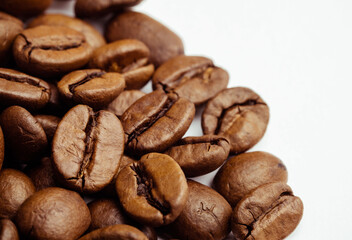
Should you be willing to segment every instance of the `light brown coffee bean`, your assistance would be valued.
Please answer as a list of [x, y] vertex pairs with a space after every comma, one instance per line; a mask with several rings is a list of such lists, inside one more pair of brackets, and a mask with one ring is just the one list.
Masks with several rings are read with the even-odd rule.
[[126, 110], [135, 102], [142, 97], [146, 95], [147, 94], [143, 92], [138, 90], [125, 90], [104, 109], [113, 113], [119, 117], [121, 117]]
[[127, 225], [121, 224], [117, 224], [119, 225], [115, 225], [99, 229], [96, 230], [83, 236], [83, 237], [79, 238], [79, 240], [102, 240], [100, 239], [109, 240], [148, 240], [147, 236], [141, 232], [141, 231], [134, 227]]
[[11, 220], [7, 219], [0, 219], [0, 239], [3, 240], [19, 240], [19, 237], [17, 229], [15, 225]]

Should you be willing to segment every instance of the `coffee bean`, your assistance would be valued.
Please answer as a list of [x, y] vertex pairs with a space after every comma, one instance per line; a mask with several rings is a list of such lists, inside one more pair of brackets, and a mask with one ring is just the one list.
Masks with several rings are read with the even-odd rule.
[[154, 72], [154, 66], [148, 62], [148, 59], [150, 51], [146, 45], [140, 41], [133, 39], [126, 39], [124, 40], [116, 41], [101, 47], [94, 51], [89, 63], [89, 68], [97, 68], [102, 69], [109, 72], [116, 72], [121, 73], [125, 77], [127, 89], [138, 89], [143, 87], [151, 78]]
[[213, 62], [209, 59], [204, 57], [186, 56], [181, 55], [167, 61], [158, 68], [153, 77], [153, 88], [155, 89], [159, 88], [163, 89], [167, 92], [175, 92], [181, 97], [187, 98], [192, 102], [197, 105], [204, 103], [221, 91], [226, 88], [229, 80], [229, 74], [224, 70], [214, 66]]
[[117, 73], [107, 73], [101, 70], [97, 69], [90, 69], [86, 70], [78, 70], [70, 73], [63, 77], [59, 83], [58, 81], [58, 88], [59, 92], [63, 99], [67, 102], [72, 102], [78, 104], [85, 104], [90, 106], [94, 108], [100, 108], [108, 104], [118, 96], [122, 92], [125, 87], [125, 81], [122, 75]]
[[134, 227], [127, 225], [121, 224], [117, 224], [119, 225], [115, 225], [99, 229], [87, 234], [77, 240], [96, 240], [107, 239], [111, 240], [115, 239], [120, 240], [118, 239], [139, 240], [148, 240], [148, 239], [145, 234], [144, 234], [139, 230]]
[[230, 146], [228, 140], [222, 137], [213, 135], [205, 135], [207, 136], [195, 137], [187, 137], [179, 141], [165, 152], [164, 153], [172, 157], [180, 166], [184, 172], [187, 177], [193, 177], [202, 175], [211, 172], [221, 166], [227, 158], [229, 154]]
[[16, 227], [15, 225], [11, 220], [7, 219], [0, 219], [0, 239], [5, 240], [19, 240], [18, 232]]
[[188, 195], [188, 188], [185, 176], [178, 164], [168, 155], [156, 153], [150, 153], [142, 157], [140, 161], [131, 164], [122, 169], [118, 175], [116, 182], [116, 190], [124, 210], [137, 221], [150, 226], [159, 226], [168, 224], [175, 220], [181, 212], [186, 203]]
[[70, 110], [63, 118], [57, 129], [54, 137], [52, 146], [54, 166], [62, 182], [71, 189], [86, 193], [92, 193], [100, 191], [109, 184], [117, 170], [124, 150], [124, 138], [122, 126], [118, 118], [113, 114], [107, 111], [94, 112], [91, 108], [85, 105], [78, 105]]
[[44, 132], [45, 131], [48, 141], [51, 141], [56, 131], [58, 125], [61, 120], [61, 118], [51, 115], [35, 115], [36, 120], [40, 123], [43, 128]]
[[52, 161], [49, 157], [46, 157], [42, 158], [39, 164], [34, 165], [30, 165], [25, 169], [25, 173], [30, 177], [37, 191], [39, 191], [46, 188], [52, 187], [56, 187], [58, 185], [57, 184], [54, 178], [54, 171], [52, 163]]
[[5, 149], [4, 138], [1, 126], [0, 127], [0, 170], [1, 170], [4, 158]]
[[0, 218], [8, 218], [10, 219], [14, 217], [19, 208], [23, 202], [35, 192], [35, 188], [30, 178], [23, 173], [17, 170], [11, 169], [3, 169], [0, 173]]
[[251, 152], [249, 153], [244, 153], [236, 156], [228, 160], [220, 169], [217, 173], [214, 179], [214, 186], [216, 190], [227, 199], [227, 200], [234, 208], [244, 195], [245, 195], [254, 189], [264, 184], [280, 181], [283, 182], [287, 182], [287, 170], [282, 161], [273, 155], [265, 152]]
[[39, 191], [34, 194], [23, 203], [18, 211], [15, 220], [16, 224], [23, 239], [48, 239], [59, 240], [76, 239], [84, 233], [88, 229], [91, 219], [89, 210], [83, 199], [75, 192], [59, 188], [46, 188], [46, 189]]
[[39, 14], [43, 12], [51, 5], [52, 1], [53, 0], [2, 0], [1, 3], [0, 8], [9, 13], [15, 16], [24, 18], [28, 18]]
[[111, 42], [123, 39], [136, 39], [142, 41], [150, 50], [150, 61], [157, 67], [168, 60], [178, 55], [182, 55], [184, 52], [182, 40], [172, 31], [157, 21], [146, 15], [138, 12], [127, 11], [120, 14], [113, 18], [107, 26], [105, 34], [108, 41]]
[[125, 139], [127, 150], [134, 155], [142, 155], [149, 152], [162, 152], [179, 140], [185, 134], [193, 119], [195, 112], [194, 104], [183, 98], [179, 98], [176, 94], [172, 93], [166, 94], [161, 90], [157, 90], [139, 99], [125, 111], [121, 118], [121, 120], [125, 133]]
[[119, 117], [121, 117], [126, 110], [135, 102], [142, 97], [146, 95], [147, 94], [143, 92], [138, 90], [125, 90], [104, 109], [113, 113]]
[[227, 138], [230, 142], [232, 155], [244, 152], [256, 144], [263, 136], [266, 130], [269, 119], [269, 109], [265, 102], [254, 92], [247, 88], [237, 87], [235, 88], [225, 89], [208, 102], [202, 115], [202, 127], [204, 134], [216, 134]]
[[300, 198], [293, 195], [291, 188], [284, 183], [278, 182], [276, 183], [267, 184], [259, 187], [244, 197], [238, 204], [234, 210], [232, 217], [232, 230], [236, 239], [261, 240], [278, 240], [286, 238], [298, 225], [303, 215], [303, 204]]
[[68, 104], [64, 104], [61, 98], [57, 87], [57, 83], [50, 83], [49, 81], [50, 92], [50, 94], [51, 92], [49, 101], [43, 109], [41, 109], [41, 113], [50, 114], [48, 115], [53, 115], [61, 117], [69, 110], [69, 106], [66, 105]]
[[53, 77], [61, 75], [84, 66], [88, 62], [92, 52], [92, 48], [86, 40], [83, 34], [67, 27], [57, 26], [38, 26], [38, 27], [27, 29], [17, 36], [14, 42], [13, 51], [16, 62], [19, 67], [25, 71], [34, 75], [49, 77]]

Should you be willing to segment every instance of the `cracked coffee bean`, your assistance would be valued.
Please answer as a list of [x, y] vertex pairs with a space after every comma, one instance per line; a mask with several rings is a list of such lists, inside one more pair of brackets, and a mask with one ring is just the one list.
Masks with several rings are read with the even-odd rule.
[[219, 136], [211, 135], [205, 135], [207, 136], [195, 137], [187, 137], [179, 141], [174, 145], [163, 153], [172, 157], [180, 166], [184, 172], [187, 177], [194, 177], [209, 173], [221, 166], [227, 158], [229, 154], [230, 148], [229, 143], [227, 139]]
[[91, 219], [89, 210], [83, 199], [75, 192], [59, 188], [46, 188], [46, 189], [39, 191], [34, 194], [23, 203], [19, 209], [15, 219], [16, 224], [23, 239], [42, 239], [61, 240], [76, 239], [84, 233], [88, 229]]
[[126, 110], [135, 102], [142, 97], [146, 95], [147, 94], [143, 92], [138, 90], [125, 90], [116, 98], [108, 105], [104, 109], [113, 113], [119, 117], [121, 117]]
[[54, 135], [56, 131], [58, 125], [61, 120], [61, 118], [51, 115], [35, 115], [36, 120], [40, 123], [44, 130], [48, 141], [51, 142]]
[[158, 90], [146, 95], [138, 100], [127, 109], [122, 116], [121, 120], [125, 133], [125, 139], [127, 151], [133, 155], [142, 155], [151, 152], [162, 152], [179, 140], [185, 134], [191, 123], [195, 114], [195, 109], [194, 104], [188, 101], [187, 99], [178, 97], [176, 93], [171, 93], [167, 94], [161, 90]]
[[153, 88], [156, 89], [160, 88], [165, 90], [167, 92], [175, 92], [181, 97], [187, 98], [196, 105], [200, 105], [216, 95], [218, 93], [226, 88], [230, 77], [226, 71], [218, 67], [214, 66], [213, 62], [209, 59], [204, 57], [188, 56], [181, 55], [167, 61], [158, 68], [153, 77]]
[[122, 206], [127, 213], [138, 222], [155, 227], [168, 224], [175, 220], [181, 212], [185, 205], [188, 197], [188, 188], [186, 179], [182, 170], [176, 162], [168, 155], [156, 153], [151, 153], [143, 156], [140, 161], [131, 164], [122, 169], [118, 175], [116, 182], [116, 190]]
[[78, 105], [70, 110], [63, 118], [59, 124], [54, 137], [52, 147], [54, 167], [58, 174], [62, 183], [71, 189], [81, 192], [88, 193], [94, 193], [100, 191], [109, 184], [118, 169], [122, 155], [124, 151], [124, 136], [123, 129], [119, 120], [114, 114], [103, 110], [95, 112], [89, 107], [85, 105]]
[[3, 240], [19, 240], [19, 237], [17, 229], [15, 225], [11, 220], [7, 219], [0, 219], [0, 239]]
[[5, 148], [4, 138], [1, 126], [0, 127], [0, 171], [2, 167], [2, 165], [4, 160]]
[[115, 225], [99, 229], [87, 234], [77, 240], [99, 240], [103, 239], [110, 240], [126, 240], [124, 239], [133, 240], [148, 240], [147, 236], [139, 230], [137, 228], [127, 225], [121, 224], [117, 224], [119, 225]]
[[234, 208], [244, 195], [245, 195], [254, 189], [264, 184], [280, 181], [281, 182], [287, 182], [288, 173], [286, 168], [282, 161], [270, 153], [262, 152], [251, 152], [249, 153], [244, 153], [236, 156], [228, 160], [220, 169], [215, 176], [213, 184], [215, 188]]
[[32, 17], [36, 15], [38, 15], [43, 12], [51, 5], [52, 1], [53, 0], [2, 0], [0, 5], [0, 9], [3, 9], [4, 11], [9, 13], [17, 17], [26, 18]]
[[22, 69], [27, 72], [37, 76], [50, 77], [56, 77], [84, 66], [88, 62], [93, 50], [83, 34], [68, 27], [56, 26], [38, 26], [38, 27], [27, 29], [17, 36], [14, 42], [13, 51], [17, 65]]
[[84, 104], [96, 109], [100, 108], [107, 105], [113, 100], [124, 90], [125, 86], [125, 82], [124, 78], [121, 74], [117, 73], [108, 73], [104, 71], [97, 69], [88, 69], [86, 70], [78, 70], [70, 73], [63, 77], [58, 83], [58, 89], [60, 94], [65, 101], [69, 103]]
[[153, 64], [150, 64], [148, 60], [150, 52], [147, 46], [142, 42], [135, 39], [126, 39], [124, 40], [116, 41], [101, 47], [95, 50], [90, 60], [89, 65], [90, 68], [97, 68], [102, 69], [108, 72], [116, 72], [121, 73], [124, 77], [126, 81], [126, 89], [139, 89], [143, 87], [151, 78], [154, 72], [154, 68]]
[[52, 187], [56, 187], [57, 185], [56, 181], [55, 180], [54, 171], [52, 163], [52, 161], [49, 157], [46, 157], [42, 158], [39, 164], [32, 165], [28, 165], [25, 169], [24, 172], [30, 177], [37, 191], [39, 191], [46, 188]]
[[208, 102], [202, 114], [202, 128], [204, 134], [213, 134], [225, 137], [230, 141], [232, 155], [244, 152], [256, 144], [263, 136], [266, 130], [269, 119], [269, 109], [266, 103], [253, 91], [247, 88], [239, 87], [232, 88], [223, 90]]
[[241, 200], [233, 211], [232, 220], [232, 230], [236, 239], [247, 240], [280, 240], [285, 238], [298, 226], [303, 214], [303, 204], [300, 198], [293, 195], [291, 188], [284, 183], [277, 182], [275, 183], [267, 184], [259, 187], [247, 195]]

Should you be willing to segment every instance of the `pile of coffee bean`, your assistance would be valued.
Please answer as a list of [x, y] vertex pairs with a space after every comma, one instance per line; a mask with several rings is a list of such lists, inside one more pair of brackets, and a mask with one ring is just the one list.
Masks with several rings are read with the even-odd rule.
[[[182, 40], [167, 27], [145, 14], [130, 10], [142, 0], [77, 0], [75, 4], [76, 18], [58, 14], [40, 14], [51, 5], [51, 0], [2, 0], [0, 7], [0, 81], [0, 239], [55, 239], [59, 240], [126, 239], [170, 239], [201, 240], [206, 239], [277, 240], [286, 238], [300, 222], [303, 212], [303, 204], [287, 184], [287, 169], [281, 160], [268, 152], [246, 152], [264, 136], [269, 120], [269, 106], [254, 90], [243, 87], [227, 88], [229, 77], [227, 71], [219, 67], [206, 57], [185, 55]], [[199, 107], [204, 107], [201, 120], [204, 136], [182, 138], [190, 126]], [[99, 18], [110, 14], [114, 15], [105, 25], [105, 38], [89, 23], [78, 18]], [[190, 179], [218, 169], [211, 188]], [[153, 90], [150, 94], [140, 91], [151, 79]]]

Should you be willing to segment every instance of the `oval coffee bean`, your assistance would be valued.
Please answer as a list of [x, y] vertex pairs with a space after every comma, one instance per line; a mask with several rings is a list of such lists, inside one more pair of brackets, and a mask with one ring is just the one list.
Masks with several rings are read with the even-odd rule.
[[48, 188], [37, 192], [24, 202], [19, 209], [15, 219], [20, 233], [27, 239], [44, 239], [61, 240], [76, 239], [84, 233], [88, 229], [91, 219], [88, 207], [82, 198], [75, 192], [59, 188]]
[[209, 173], [221, 166], [228, 156], [229, 155], [230, 147], [229, 143], [227, 139], [219, 136], [211, 135], [205, 135], [207, 136], [195, 137], [187, 137], [179, 141], [165, 152], [163, 153], [172, 157], [180, 166], [184, 172], [187, 177], [193, 177], [198, 176]]
[[157, 90], [141, 98], [128, 108], [122, 116], [121, 120], [125, 133], [126, 146], [128, 151], [135, 155], [142, 155], [149, 152], [162, 152], [179, 140], [185, 134], [191, 123], [195, 114], [195, 105], [184, 98], [179, 98], [175, 93], [166, 94], [161, 90]]
[[264, 185], [259, 187], [243, 198], [234, 209], [232, 219], [232, 230], [236, 239], [259, 240], [280, 240], [285, 238], [298, 226], [303, 214], [303, 204], [300, 198], [293, 195], [291, 188], [284, 183], [278, 182]]
[[25, 71], [34, 75], [46, 77], [53, 77], [61, 75], [84, 66], [88, 62], [92, 52], [92, 47], [87, 42], [83, 34], [68, 27], [56, 26], [38, 26], [38, 27], [27, 29], [17, 36], [14, 42], [13, 51], [16, 62], [19, 67]]
[[143, 92], [138, 90], [125, 90], [106, 107], [105, 110], [109, 111], [113, 113], [119, 117], [121, 117], [126, 110], [135, 102], [142, 97], [146, 95], [147, 94]]
[[11, 169], [3, 169], [0, 173], [0, 218], [8, 218], [10, 219], [14, 217], [19, 208], [25, 200], [33, 194], [34, 194], [36, 190], [30, 178], [23, 173], [17, 170]]
[[139, 222], [155, 227], [168, 224], [175, 220], [181, 212], [186, 203], [188, 195], [188, 188], [185, 176], [178, 164], [168, 155], [156, 153], [151, 153], [143, 156], [140, 161], [131, 164], [122, 169], [118, 175], [116, 182], [116, 190], [124, 210], [132, 217]]
[[184, 54], [184, 50], [182, 40], [172, 31], [157, 21], [146, 15], [138, 12], [127, 11], [120, 14], [111, 20], [106, 29], [105, 35], [108, 41], [111, 42], [123, 39], [136, 39], [142, 41], [150, 50], [150, 61], [157, 67], [168, 60], [176, 56]]
[[35, 115], [36, 120], [40, 123], [43, 128], [44, 132], [45, 131], [48, 141], [51, 141], [56, 131], [58, 125], [61, 120], [61, 118], [51, 115]]
[[187, 98], [192, 102], [197, 105], [204, 103], [221, 91], [226, 88], [229, 80], [229, 74], [224, 70], [214, 66], [213, 62], [209, 59], [204, 57], [188, 56], [181, 55], [167, 61], [158, 68], [153, 77], [153, 89], [159, 88], [163, 89], [167, 92], [175, 92], [181, 97]]
[[149, 54], [150, 52], [148, 48], [143, 42], [133, 39], [126, 39], [124, 40], [116, 41], [101, 47], [95, 50], [90, 60], [89, 65], [90, 68], [97, 68], [102, 69], [109, 72], [116, 72], [121, 73], [125, 77], [127, 89], [138, 89], [143, 87], [151, 78], [154, 72], [154, 66], [148, 62]]
[[254, 92], [247, 88], [237, 87], [223, 90], [207, 103], [202, 115], [202, 127], [204, 134], [214, 134], [224, 136], [230, 141], [232, 154], [236, 154], [244, 152], [256, 144], [263, 136], [266, 130], [269, 119], [269, 109], [266, 103]]
[[57, 184], [54, 178], [54, 171], [52, 163], [52, 161], [49, 157], [46, 157], [42, 158], [39, 164], [34, 165], [30, 165], [25, 169], [25, 173], [30, 177], [37, 191], [39, 191], [46, 188], [52, 187], [56, 187], [58, 185]]
[[4, 138], [1, 126], [0, 127], [0, 170], [1, 170], [4, 159], [5, 148], [4, 139]]
[[124, 136], [122, 127], [118, 118], [113, 114], [107, 111], [94, 112], [90, 107], [83, 105], [78, 105], [70, 110], [63, 118], [58, 127], [55, 134], [52, 145], [53, 157], [53, 162], [61, 181], [70, 188], [85, 193], [92, 193], [100, 191], [109, 184], [118, 169], [124, 149]]
[[109, 240], [127, 240], [125, 239], [132, 240], [148, 240], [147, 236], [141, 232], [141, 231], [134, 227], [127, 225], [121, 224], [117, 224], [119, 225], [115, 225], [99, 229], [87, 234], [77, 240], [102, 240], [100, 239]]
[[220, 169], [215, 176], [213, 184], [216, 190], [227, 199], [227, 200], [234, 208], [244, 195], [245, 195], [254, 189], [264, 184], [280, 181], [281, 182], [287, 182], [288, 173], [286, 168], [282, 161], [273, 155], [265, 152], [251, 152], [249, 153], [244, 153], [236, 156], [228, 160]]
[[0, 219], [0, 239], [3, 240], [19, 240], [19, 237], [17, 229], [15, 225], [11, 220], [7, 219]]
[[100, 108], [108, 104], [118, 96], [122, 92], [125, 87], [125, 82], [124, 78], [121, 74], [115, 73], [107, 73], [101, 70], [97, 69], [89, 69], [87, 70], [78, 70], [70, 73], [63, 77], [58, 83], [58, 89], [61, 96], [68, 102], [73, 102], [77, 104], [85, 104], [90, 106], [94, 108]]
[[28, 18], [33, 16], [38, 15], [43, 12], [51, 5], [52, 1], [53, 0], [2, 0], [1, 3], [0, 8], [9, 13], [18, 17], [24, 18]]
[[32, 110], [36, 110], [44, 107], [49, 101], [51, 92], [50, 87], [48, 83], [38, 78], [33, 77], [23, 73], [10, 69], [0, 68], [0, 107], [6, 107], [14, 105], [19, 105]]

